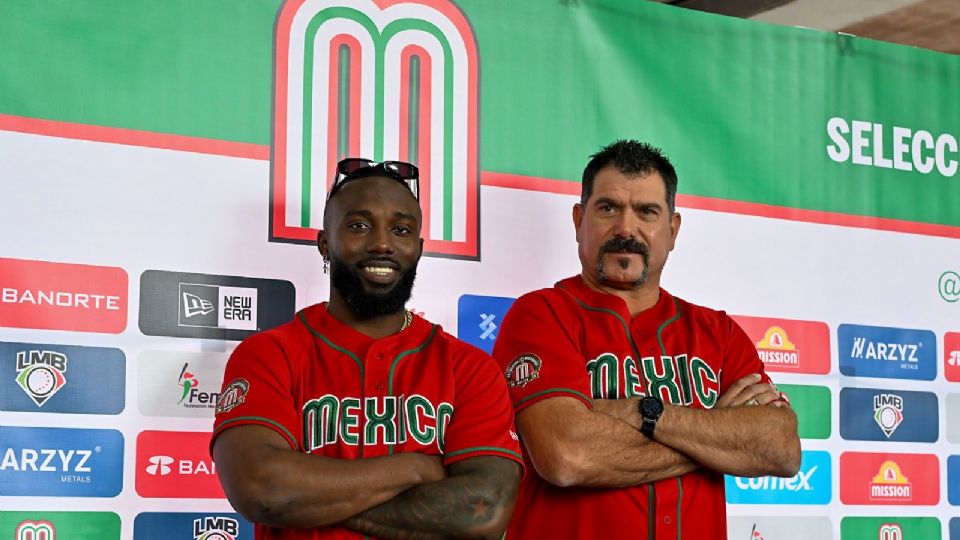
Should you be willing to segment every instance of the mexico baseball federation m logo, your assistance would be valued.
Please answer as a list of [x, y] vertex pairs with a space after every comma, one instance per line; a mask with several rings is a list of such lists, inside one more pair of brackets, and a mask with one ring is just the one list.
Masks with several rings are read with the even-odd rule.
[[412, 162], [420, 168], [420, 200], [424, 215], [423, 234], [427, 255], [479, 259], [478, 60], [474, 35], [464, 15], [448, 0], [286, 0], [276, 22], [275, 82], [270, 241], [313, 243], [321, 226], [324, 203], [338, 160], [346, 156]]

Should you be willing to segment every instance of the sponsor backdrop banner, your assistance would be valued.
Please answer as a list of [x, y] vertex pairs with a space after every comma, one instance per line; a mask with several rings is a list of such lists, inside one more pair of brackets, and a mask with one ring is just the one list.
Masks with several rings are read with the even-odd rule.
[[802, 470], [793, 478], [726, 478], [731, 538], [960, 538], [960, 267], [960, 58], [835, 34], [715, 16], [644, 1], [359, 0], [131, 1], [10, 0], [0, 16], [0, 168], [2, 175], [0, 290], [0, 537], [57, 538], [251, 538], [251, 527], [224, 500], [207, 447], [225, 361], [242, 338], [291, 320], [296, 310], [328, 297], [328, 284], [314, 242], [334, 164], [343, 155], [414, 161], [420, 167], [425, 247], [411, 308], [483, 350], [490, 350], [513, 299], [579, 271], [571, 218], [583, 165], [600, 145], [627, 136], [662, 146], [677, 165], [683, 228], [665, 273], [664, 287], [683, 298], [732, 313], [755, 343], [767, 369], [794, 401], [804, 449]]

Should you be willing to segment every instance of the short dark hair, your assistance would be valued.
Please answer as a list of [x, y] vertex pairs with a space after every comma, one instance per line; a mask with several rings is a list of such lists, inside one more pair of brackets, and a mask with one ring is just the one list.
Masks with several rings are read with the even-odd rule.
[[586, 204], [593, 191], [593, 185], [596, 174], [602, 169], [612, 164], [624, 175], [646, 175], [657, 171], [663, 179], [666, 187], [666, 198], [670, 212], [675, 211], [675, 198], [677, 190], [678, 180], [675, 169], [662, 150], [649, 144], [633, 140], [620, 139], [600, 149], [597, 153], [593, 154], [582, 175], [581, 204]]

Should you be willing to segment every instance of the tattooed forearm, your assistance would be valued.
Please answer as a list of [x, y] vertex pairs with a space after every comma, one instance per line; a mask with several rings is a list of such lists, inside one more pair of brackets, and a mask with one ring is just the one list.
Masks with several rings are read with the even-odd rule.
[[345, 521], [344, 525], [356, 531], [389, 540], [427, 540], [446, 538], [500, 538], [510, 518], [519, 482], [520, 468], [518, 464], [506, 458], [483, 456], [461, 461], [450, 466], [448, 479], [420, 485], [404, 492], [388, 502], [370, 509]]

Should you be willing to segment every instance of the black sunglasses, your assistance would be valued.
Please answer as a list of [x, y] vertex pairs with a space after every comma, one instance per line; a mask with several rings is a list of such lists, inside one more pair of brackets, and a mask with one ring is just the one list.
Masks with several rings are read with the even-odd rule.
[[344, 184], [352, 180], [372, 176], [383, 176], [397, 180], [409, 189], [415, 198], [419, 201], [419, 170], [415, 165], [400, 161], [390, 161], [378, 162], [363, 158], [346, 158], [338, 162], [334, 182], [327, 199], [332, 197]]

